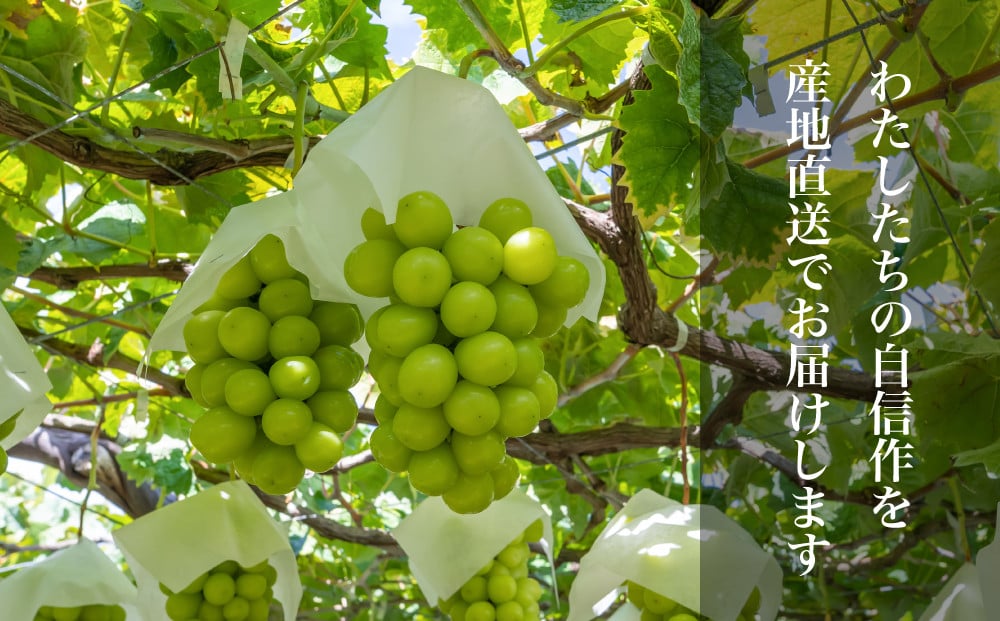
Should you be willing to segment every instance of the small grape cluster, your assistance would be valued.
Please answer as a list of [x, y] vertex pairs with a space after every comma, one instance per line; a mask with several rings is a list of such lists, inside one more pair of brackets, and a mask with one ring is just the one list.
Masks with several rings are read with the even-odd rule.
[[[16, 425], [19, 416], [21, 412], [18, 412], [12, 417], [0, 424], [0, 440], [7, 438], [13, 431]], [[0, 446], [0, 474], [5, 473], [8, 465], [8, 456], [5, 450]]]
[[269, 234], [220, 278], [213, 297], [200, 307], [184, 326], [183, 334], [188, 353], [196, 363], [186, 375], [186, 385], [195, 401], [209, 409], [191, 425], [190, 441], [210, 462], [233, 463], [240, 477], [270, 494], [284, 494], [296, 488], [307, 469], [320, 473], [334, 466], [344, 453], [341, 435], [355, 424], [359, 410], [349, 389], [360, 380], [365, 361], [351, 346], [361, 338], [362, 319], [355, 305], [312, 300], [306, 277], [289, 265], [281, 239]]
[[460, 590], [446, 600], [439, 602], [439, 607], [450, 616], [452, 621], [515, 621], [538, 620], [540, 612], [538, 602], [542, 594], [542, 586], [528, 575], [529, 542], [541, 540], [543, 529], [540, 519], [528, 527], [519, 537], [509, 544], [462, 586]]
[[166, 596], [165, 612], [172, 621], [268, 621], [273, 595], [273, 586], [277, 578], [277, 571], [266, 561], [249, 568], [242, 567], [235, 561], [225, 561], [196, 579], [176, 594], [161, 584], [160, 589]]
[[41, 606], [35, 614], [34, 621], [123, 621], [127, 618], [125, 611], [118, 605], [93, 604], [89, 605], [70, 607]]
[[[706, 621], [708, 618], [689, 609], [675, 601], [631, 581], [626, 582], [627, 599], [641, 610], [641, 621]], [[749, 597], [736, 621], [753, 621], [760, 606], [760, 592], [756, 587]]]
[[381, 390], [374, 410], [378, 425], [369, 442], [375, 459], [390, 471], [407, 472], [412, 487], [428, 495], [440, 496], [453, 511], [467, 514], [480, 512], [512, 490], [519, 476], [516, 464], [506, 453], [505, 439], [527, 435], [556, 408], [557, 383], [544, 369], [544, 357], [538, 341], [555, 333], [564, 324], [568, 309], [583, 301], [589, 286], [589, 271], [578, 259], [559, 255], [550, 233], [532, 225], [531, 209], [516, 199], [499, 199], [486, 209], [477, 225], [455, 229], [451, 212], [439, 197], [429, 192], [415, 192], [400, 199], [395, 223], [388, 225], [381, 213], [369, 208], [361, 218], [366, 240], [349, 252], [344, 267], [347, 284], [361, 295], [391, 300], [370, 316], [364, 332], [372, 350], [367, 367]]

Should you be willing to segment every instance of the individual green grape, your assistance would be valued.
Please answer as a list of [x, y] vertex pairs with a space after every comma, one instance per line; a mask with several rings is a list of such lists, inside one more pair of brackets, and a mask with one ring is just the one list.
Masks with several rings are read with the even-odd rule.
[[270, 368], [268, 375], [271, 385], [279, 399], [289, 399], [303, 401], [311, 397], [320, 389], [321, 382], [320, 368], [313, 358], [306, 356], [290, 356], [276, 361]]
[[335, 432], [341, 434], [345, 433], [357, 422], [358, 412], [357, 402], [352, 394], [346, 390], [319, 391], [306, 401], [312, 415], [313, 420], [330, 428]]
[[269, 404], [275, 400], [277, 396], [272, 386], [269, 376], [258, 368], [248, 368], [234, 371], [226, 380], [224, 389], [225, 399], [225, 404], [236, 413], [251, 417], [260, 415]]
[[314, 303], [313, 310], [308, 317], [317, 327], [320, 333], [320, 346], [337, 345], [348, 347], [359, 340], [362, 336], [363, 326], [362, 318], [357, 306], [352, 304], [320, 301]]
[[364, 369], [364, 361], [358, 353], [352, 349], [337, 345], [329, 345], [320, 348], [312, 357], [319, 370], [320, 377], [319, 390], [323, 391], [336, 390], [348, 390], [359, 381]]
[[516, 339], [527, 336], [535, 330], [538, 320], [538, 309], [528, 289], [505, 276], [500, 276], [489, 288], [495, 299], [497, 309], [495, 319], [490, 329], [512, 339]]
[[432, 309], [404, 304], [393, 304], [384, 308], [378, 320], [377, 334], [379, 335], [380, 350], [389, 355], [400, 357], [404, 357], [418, 347], [429, 344], [433, 341], [438, 329], [438, 318]]
[[524, 532], [524, 541], [531, 542], [540, 541], [544, 535], [544, 525], [542, 519], [536, 519]]
[[392, 422], [392, 431], [394, 436], [404, 445], [414, 451], [427, 451], [441, 445], [451, 432], [451, 428], [444, 416], [442, 408], [438, 407], [430, 408], [421, 408], [404, 402], [397, 411]]
[[520, 477], [520, 471], [514, 459], [507, 454], [499, 466], [490, 471], [490, 475], [493, 480], [494, 486], [494, 500], [501, 499], [511, 492], [516, 485]]
[[451, 449], [460, 468], [463, 472], [473, 475], [487, 474], [501, 464], [506, 453], [504, 441], [500, 434], [495, 431], [491, 431], [477, 436], [469, 436], [456, 431], [451, 433]]
[[407, 403], [423, 408], [435, 408], [441, 405], [452, 393], [458, 380], [458, 367], [452, 353], [445, 347], [435, 344], [428, 344], [417, 348], [406, 356], [400, 366], [398, 376], [398, 383], [400, 394]]
[[218, 606], [223, 606], [229, 602], [235, 595], [235, 580], [228, 574], [220, 572], [218, 573], [212, 572], [203, 586], [203, 595], [206, 602]]
[[440, 249], [451, 234], [454, 228], [454, 223], [450, 210], [440, 197], [431, 192], [421, 191], [406, 195], [399, 200], [393, 230], [400, 241], [408, 248], [424, 247], [434, 249]]
[[402, 472], [408, 469], [410, 458], [414, 452], [401, 442], [393, 435], [390, 427], [384, 426], [379, 426], [372, 433], [369, 439], [372, 455], [383, 467], [392, 472]]
[[310, 356], [320, 347], [321, 341], [320, 329], [310, 319], [297, 315], [290, 315], [279, 319], [273, 324], [269, 333], [269, 353], [275, 360], [291, 356]]
[[311, 411], [306, 404], [298, 400], [281, 398], [274, 401], [265, 408], [261, 418], [261, 429], [270, 441], [278, 445], [287, 446], [293, 445], [303, 438], [309, 430], [313, 423]]
[[504, 385], [496, 388], [495, 392], [500, 408], [500, 415], [495, 429], [502, 437], [519, 437], [524, 436], [532, 432], [538, 424], [540, 419], [540, 405], [538, 399], [530, 389]]
[[495, 621], [496, 617], [496, 610], [492, 603], [485, 601], [480, 601], [469, 605], [465, 617], [466, 621]]
[[526, 619], [523, 606], [515, 601], [509, 601], [499, 605], [496, 609], [496, 621], [522, 621]]
[[475, 576], [470, 579], [461, 587], [460, 592], [462, 599], [469, 604], [480, 601], [485, 601], [488, 597], [487, 587], [489, 582], [485, 577]]
[[259, 240], [251, 250], [249, 254], [251, 266], [256, 277], [263, 283], [267, 284], [278, 280], [294, 278], [298, 273], [287, 261], [285, 248], [282, 240], [273, 234], [268, 234]]
[[543, 370], [538, 376], [530, 389], [535, 395], [538, 400], [540, 409], [540, 419], [546, 419], [551, 415], [555, 408], [558, 402], [558, 386], [554, 378]]
[[498, 555], [497, 553], [497, 560], [504, 565], [512, 569], [526, 562], [530, 552], [527, 544], [521, 543], [507, 545]]
[[452, 274], [448, 261], [440, 252], [426, 247], [416, 247], [407, 251], [398, 258], [392, 270], [393, 289], [398, 297], [407, 304], [419, 307], [434, 307], [440, 304], [451, 286]]
[[379, 426], [391, 426], [391, 422], [398, 410], [398, 406], [394, 405], [382, 395], [378, 395], [373, 411], [375, 418]]
[[411, 454], [408, 465], [408, 474], [411, 485], [419, 491], [431, 496], [439, 496], [448, 490], [457, 482], [460, 472], [456, 461], [450, 447], [446, 444], [442, 444], [428, 451], [415, 451]]
[[313, 302], [308, 285], [294, 278], [273, 281], [262, 289], [258, 302], [259, 310], [272, 322], [276, 322], [283, 317], [296, 316], [308, 317], [313, 309]]
[[225, 387], [229, 378], [238, 371], [248, 369], [258, 369], [255, 365], [247, 361], [234, 358], [222, 358], [207, 365], [201, 375], [199, 384], [201, 397], [206, 407], [226, 406]]
[[186, 322], [183, 328], [183, 336], [186, 350], [191, 358], [197, 363], [206, 364], [227, 356], [226, 351], [219, 340], [219, 324], [226, 313], [220, 310], [210, 310], [195, 314]]
[[488, 331], [477, 335], [463, 339], [456, 345], [454, 354], [459, 374], [469, 381], [486, 386], [494, 386], [506, 382], [516, 371], [517, 353], [511, 340], [498, 332]]
[[262, 491], [269, 494], [284, 494], [288, 493], [297, 487], [305, 473], [305, 468], [298, 459], [292, 447], [273, 444], [261, 449], [253, 463], [253, 475], [255, 485]]
[[218, 339], [222, 346], [229, 355], [238, 359], [251, 362], [264, 359], [269, 353], [269, 334], [271, 327], [271, 322], [264, 313], [249, 307], [239, 307], [226, 312], [218, 324]]
[[469, 435], [480, 435], [492, 429], [500, 418], [501, 412], [501, 404], [493, 390], [487, 387], [465, 380], [460, 380], [455, 384], [454, 389], [442, 405], [443, 412], [447, 421], [452, 428], [459, 432]]
[[533, 338], [543, 339], [552, 337], [562, 328], [567, 318], [568, 313], [565, 307], [552, 306], [545, 304], [539, 304], [537, 307], [537, 322], [530, 334]]
[[511, 340], [517, 356], [515, 373], [506, 381], [505, 385], [527, 388], [534, 384], [538, 376], [544, 369], [544, 355], [536, 339], [528, 337]]
[[446, 491], [442, 495], [442, 499], [451, 510], [460, 514], [473, 514], [482, 512], [490, 506], [494, 499], [494, 486], [493, 481], [489, 474], [473, 475], [461, 472], [455, 483]]
[[177, 593], [167, 597], [165, 605], [165, 609], [168, 617], [173, 621], [186, 621], [197, 616], [200, 604], [203, 600], [202, 595], [197, 593], [191, 594]]
[[257, 430], [254, 419], [236, 413], [227, 407], [219, 406], [207, 411], [195, 421], [191, 428], [190, 439], [192, 443], [209, 461], [222, 464], [234, 460], [253, 445]]
[[442, 253], [448, 261], [454, 278], [459, 281], [469, 281], [488, 286], [501, 274], [503, 263], [503, 244], [492, 232], [480, 227], [472, 226], [463, 228], [453, 233], [444, 244]]
[[223, 614], [223, 607], [204, 601], [199, 609], [199, 614], [197, 618], [201, 621], [225, 621]]
[[295, 443], [295, 453], [299, 460], [306, 468], [315, 472], [324, 472], [334, 467], [342, 456], [344, 447], [341, 438], [334, 430], [318, 422], [313, 422], [303, 437]]
[[550, 277], [554, 272], [558, 257], [555, 241], [547, 231], [539, 227], [530, 227], [517, 231], [504, 243], [504, 262], [503, 273], [512, 280], [523, 285], [532, 285], [541, 283]]
[[251, 297], [261, 288], [261, 282], [253, 270], [250, 256], [246, 255], [226, 271], [219, 280], [216, 286], [215, 292], [218, 296], [232, 300]]
[[441, 301], [440, 312], [441, 321], [449, 332], [458, 337], [468, 337], [485, 331], [495, 324], [497, 317], [497, 302], [492, 291], [485, 286], [476, 282], [462, 281], [452, 286]]
[[393, 225], [387, 224], [383, 213], [370, 207], [363, 212], [361, 219], [361, 227], [363, 235], [366, 240], [380, 239], [397, 240]]
[[496, 604], [500, 604], [514, 600], [517, 593], [517, 580], [513, 577], [509, 575], [497, 575], [489, 577], [487, 585], [487, 590], [490, 600]]
[[501, 198], [489, 205], [480, 218], [479, 226], [493, 233], [502, 243], [506, 243], [511, 236], [518, 231], [532, 226], [532, 214], [528, 206], [522, 201], [512, 198]]
[[244, 621], [249, 614], [250, 608], [248, 600], [237, 595], [224, 605], [222, 610], [223, 616], [227, 621]]
[[538, 303], [556, 307], [571, 308], [581, 303], [586, 296], [590, 283], [590, 276], [589, 271], [585, 265], [577, 259], [566, 256], [558, 256], [552, 274], [542, 282], [530, 286], [529, 290]]
[[355, 291], [363, 296], [378, 298], [387, 297], [393, 294], [393, 268], [398, 258], [406, 251], [406, 247], [397, 241], [385, 239], [375, 239], [361, 243], [352, 250], [345, 259], [344, 273], [347, 284]]

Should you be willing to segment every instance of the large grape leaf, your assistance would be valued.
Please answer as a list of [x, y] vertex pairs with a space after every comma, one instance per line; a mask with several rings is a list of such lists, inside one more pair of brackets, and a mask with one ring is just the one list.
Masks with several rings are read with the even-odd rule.
[[740, 105], [743, 91], [747, 84], [746, 73], [750, 60], [742, 48], [742, 20], [731, 18], [716, 20], [708, 18], [689, 3], [685, 3], [685, 13], [679, 36], [683, 46], [677, 68], [680, 84], [680, 98], [692, 121], [700, 125], [705, 132], [713, 138], [718, 138], [732, 124], [736, 108]]
[[[642, 40], [636, 37], [636, 26], [630, 19], [619, 19], [588, 31], [574, 39], [550, 63], [549, 70], [563, 66], [562, 72], [567, 71], [574, 75], [579, 74], [582, 80], [578, 90], [588, 91], [595, 96], [600, 94], [605, 86], [615, 80], [625, 60], [636, 53]], [[574, 30], [585, 28], [591, 23], [559, 22], [555, 13], [548, 12], [542, 24], [542, 41], [547, 47], [569, 36]]]
[[697, 129], [689, 123], [686, 111], [678, 102], [678, 85], [675, 78], [667, 74], [663, 68], [654, 65], [643, 68], [651, 82], [651, 89], [634, 92], [634, 103], [623, 108], [618, 124], [626, 133], [615, 159], [626, 168], [622, 183], [629, 188], [629, 200], [641, 213], [650, 214], [667, 211], [678, 197], [685, 198], [688, 192], [687, 186], [700, 159]]
[[997, 276], [1000, 272], [1000, 226], [995, 219], [982, 231], [982, 238], [985, 244], [982, 252], [977, 260], [973, 269], [971, 284], [993, 305], [993, 309], [1000, 310], [1000, 280]]
[[[524, 11], [526, 26], [530, 37], [538, 36], [546, 10], [546, 0], [493, 0], [489, 2], [476, 2], [478, 7], [501, 40], [513, 51], [526, 47], [522, 30], [522, 25], [518, 8], [519, 2]], [[450, 53], [462, 53], [470, 47], [481, 48], [485, 46], [485, 42], [469, 18], [456, 3], [437, 0], [405, 0], [415, 13], [425, 16], [427, 21], [427, 29], [442, 29], [448, 32], [446, 51]]]
[[621, 0], [550, 0], [550, 10], [559, 17], [559, 21], [572, 21], [577, 22], [584, 21], [601, 13], [610, 8], [621, 4]]

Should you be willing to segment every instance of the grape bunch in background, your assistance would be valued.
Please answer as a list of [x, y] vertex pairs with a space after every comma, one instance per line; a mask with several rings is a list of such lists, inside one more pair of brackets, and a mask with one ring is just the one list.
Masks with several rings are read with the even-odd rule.
[[63, 607], [43, 606], [35, 613], [34, 621], [125, 621], [126, 613], [119, 605], [94, 604], [90, 605], [71, 607]]
[[288, 264], [281, 239], [269, 234], [219, 279], [214, 295], [186, 322], [183, 332], [188, 354], [197, 363], [186, 375], [186, 385], [196, 402], [208, 409], [192, 426], [190, 440], [208, 460], [223, 464], [232, 462], [240, 477], [270, 494], [284, 494], [296, 488], [307, 469], [320, 473], [333, 467], [343, 454], [342, 435], [356, 423], [358, 406], [349, 390], [362, 376], [364, 361], [350, 346], [361, 338], [362, 319], [355, 305], [312, 300], [306, 277]]
[[251, 568], [244, 568], [235, 561], [225, 561], [196, 579], [176, 594], [161, 584], [159, 589], [167, 596], [165, 610], [171, 621], [268, 621], [273, 595], [272, 589], [277, 577], [277, 571], [265, 561]]
[[538, 603], [543, 591], [541, 585], [528, 575], [528, 560], [530, 556], [529, 542], [541, 540], [543, 533], [541, 520], [532, 524], [515, 540], [509, 544], [462, 586], [460, 590], [447, 599], [439, 603], [439, 607], [450, 616], [451, 621], [515, 621], [538, 620], [540, 612]]
[[557, 383], [544, 369], [544, 357], [538, 341], [555, 333], [566, 320], [568, 309], [583, 301], [589, 286], [589, 272], [577, 259], [558, 255], [553, 237], [544, 229], [533, 226], [530, 208], [516, 199], [499, 199], [486, 209], [477, 225], [455, 229], [451, 212], [440, 198], [429, 192], [416, 192], [400, 199], [395, 223], [387, 225], [381, 213], [369, 208], [362, 217], [362, 230], [367, 240], [353, 249], [344, 261], [346, 283], [360, 295], [391, 300], [372, 314], [364, 329], [372, 351], [367, 364], [381, 391], [374, 410], [379, 425], [369, 440], [376, 460], [392, 472], [407, 472], [412, 487], [430, 496], [440, 496], [457, 513], [478, 513], [511, 491], [519, 476], [516, 463], [506, 453], [505, 439], [527, 435], [554, 410], [557, 400]]
[[[641, 610], [641, 621], [704, 621], [709, 618], [698, 614], [675, 601], [643, 587], [629, 580], [626, 584], [627, 599]], [[735, 621], [753, 621], [760, 606], [760, 591], [755, 587]]]

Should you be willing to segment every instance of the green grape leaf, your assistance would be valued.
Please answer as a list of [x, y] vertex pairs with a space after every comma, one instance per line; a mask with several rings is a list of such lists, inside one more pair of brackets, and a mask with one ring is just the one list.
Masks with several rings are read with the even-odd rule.
[[693, 171], [697, 166], [700, 158], [697, 129], [688, 122], [686, 111], [678, 102], [678, 83], [659, 66], [648, 66], [643, 68], [650, 80], [651, 90], [634, 91], [634, 104], [623, 107], [618, 126], [626, 132], [620, 149], [614, 158], [626, 169], [621, 183], [628, 187], [629, 199], [637, 210], [647, 215], [668, 211], [676, 197], [686, 198]]
[[[336, 46], [332, 52], [333, 56], [349, 64], [370, 69], [378, 69], [380, 75], [388, 75], [389, 71], [385, 58], [387, 56], [386, 45], [388, 30], [384, 25], [372, 23], [370, 14], [363, 5], [357, 5], [351, 12], [354, 24], [355, 32], [350, 38]], [[343, 3], [345, 9], [348, 3]], [[341, 3], [336, 4], [340, 8]]]
[[[546, 12], [546, 0], [493, 0], [489, 2], [476, 2], [478, 8], [499, 37], [512, 52], [527, 46], [524, 39], [518, 4], [524, 9], [525, 23], [530, 37], [536, 36], [540, 31], [542, 22]], [[427, 29], [442, 29], [448, 32], [446, 52], [454, 54], [466, 52], [469, 47], [476, 48], [485, 47], [485, 42], [469, 18], [456, 3], [444, 2], [437, 0], [406, 0], [406, 4], [412, 7], [413, 12], [427, 17]]]
[[747, 84], [746, 72], [749, 65], [749, 57], [742, 51], [742, 20], [729, 18], [717, 20], [706, 18], [689, 3], [685, 3], [685, 15], [680, 31], [680, 38], [684, 44], [677, 68], [680, 84], [680, 99], [693, 123], [698, 124], [711, 138], [718, 138], [733, 122], [735, 110], [740, 105], [743, 92]]
[[996, 390], [1000, 376], [1000, 355], [985, 356], [968, 356], [960, 360], [910, 374], [912, 404], [918, 436], [924, 448], [939, 453], [949, 454], [983, 447], [997, 439], [1000, 422], [1000, 393]]
[[736, 163], [728, 162], [728, 171], [732, 182], [726, 185], [717, 199], [708, 202], [700, 214], [701, 233], [717, 252], [757, 264], [768, 264], [773, 265], [785, 244], [787, 221], [789, 217], [788, 198], [788, 187], [786, 182], [756, 173]]
[[[150, 78], [171, 66], [177, 61], [179, 54], [176, 41], [161, 30], [157, 30], [152, 36], [147, 38], [151, 60], [140, 68], [140, 73], [145, 80]], [[182, 68], [178, 68], [150, 82], [150, 89], [154, 91], [164, 89], [176, 92], [181, 86], [191, 78], [192, 74]]]
[[621, 0], [550, 0], [549, 5], [550, 10], [559, 17], [560, 22], [567, 21], [581, 22], [597, 15], [610, 8], [621, 4]]
[[[577, 37], [549, 62], [545, 74], [557, 70], [577, 81], [566, 80], [573, 84], [572, 91], [582, 97], [589, 92], [593, 97], [601, 94], [607, 85], [615, 80], [626, 58], [638, 51], [636, 43], [642, 39], [636, 39], [636, 26], [631, 19], [619, 19], [588, 31]], [[542, 42], [548, 46], [568, 37], [572, 32], [588, 25], [571, 22], [558, 22], [554, 13], [547, 13], [541, 26]]]
[[994, 476], [1000, 476], [1000, 439], [985, 447], [959, 452], [954, 455], [954, 466], [959, 467], [981, 464]]
[[1000, 310], [1000, 279], [996, 278], [1000, 271], [1000, 227], [997, 220], [993, 220], [982, 232], [982, 238], [985, 245], [973, 268], [971, 283], [992, 305], [994, 309]]
[[253, 27], [257, 26], [276, 13], [281, 8], [282, 0], [229, 0], [228, 5], [229, 11], [233, 17], [238, 19], [248, 26]]
[[21, 246], [17, 238], [16, 231], [6, 220], [0, 218], [0, 268], [12, 271], [16, 270], [19, 259]]

